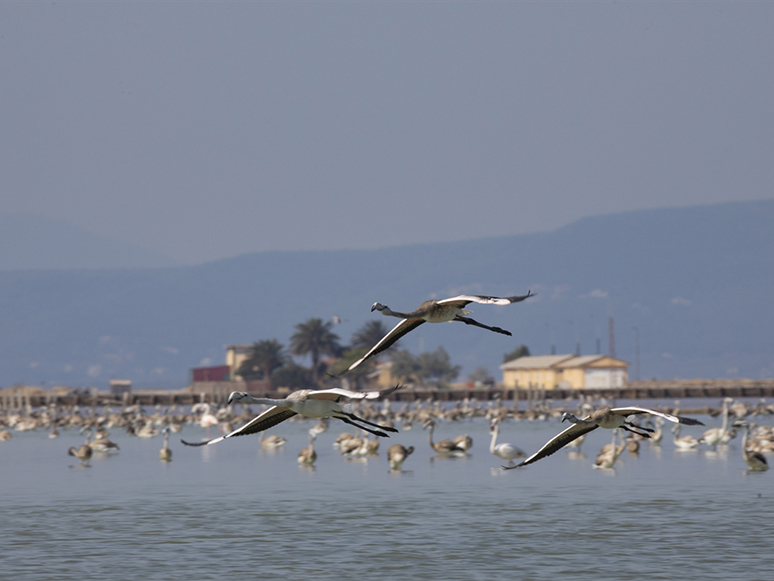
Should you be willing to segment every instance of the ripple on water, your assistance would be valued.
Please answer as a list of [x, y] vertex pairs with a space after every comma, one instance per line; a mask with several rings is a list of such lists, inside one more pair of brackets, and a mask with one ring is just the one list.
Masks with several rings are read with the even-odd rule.
[[[159, 442], [120, 437], [121, 452], [109, 461], [93, 460], [91, 470], [68, 470], [67, 433], [56, 443], [32, 434], [14, 439], [0, 457], [0, 488], [4, 494], [0, 509], [0, 572], [16, 581], [28, 579], [183, 579], [264, 578], [291, 579], [556, 579], [572, 576], [573, 580], [623, 579], [734, 578], [744, 569], [746, 579], [770, 579], [769, 569], [759, 555], [769, 553], [774, 525], [766, 516], [769, 501], [769, 474], [747, 477], [737, 449], [724, 456], [676, 455], [643, 447], [637, 461], [628, 461], [612, 475], [591, 469], [590, 460], [571, 460], [559, 453], [529, 469], [504, 472], [486, 450], [487, 426], [482, 421], [464, 424], [476, 443], [471, 457], [456, 461], [431, 460], [423, 432], [400, 434], [400, 442], [418, 449], [407, 461], [407, 473], [389, 474], [384, 456], [360, 464], [345, 462], [329, 445], [337, 433], [320, 436], [318, 464], [313, 471], [299, 471], [293, 451], [307, 445], [303, 424], [287, 426], [288, 454], [261, 455], [248, 438], [203, 457], [198, 449], [177, 449], [169, 466], [157, 461]], [[509, 442], [542, 443], [555, 426], [507, 423]], [[609, 440], [592, 433], [583, 447], [593, 451]]]

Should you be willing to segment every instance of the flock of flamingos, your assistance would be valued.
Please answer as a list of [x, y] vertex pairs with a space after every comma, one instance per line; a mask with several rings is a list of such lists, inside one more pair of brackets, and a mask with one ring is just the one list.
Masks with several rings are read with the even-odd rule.
[[[394, 411], [389, 401], [389, 395], [402, 387], [398, 385], [388, 390], [358, 392], [340, 388], [295, 391], [283, 399], [259, 398], [244, 392], [231, 392], [226, 407], [213, 411], [208, 403], [194, 405], [189, 413], [178, 413], [177, 409], [159, 410], [149, 417], [140, 406], [128, 406], [117, 412], [106, 406], [99, 414], [95, 408], [90, 415], [77, 409], [59, 409], [55, 407], [0, 415], [0, 441], [12, 440], [12, 430], [49, 429], [50, 438], [57, 438], [59, 429], [77, 428], [87, 433], [85, 444], [68, 448], [68, 454], [80, 460], [82, 466], [88, 466], [93, 454], [116, 454], [120, 447], [110, 440], [109, 429], [119, 428], [142, 439], [164, 434], [164, 443], [159, 453], [160, 461], [171, 462], [170, 434], [181, 430], [184, 424], [197, 424], [206, 430], [207, 438], [198, 442], [181, 441], [188, 446], [206, 446], [219, 444], [231, 438], [260, 433], [259, 444], [266, 449], [276, 449], [286, 445], [286, 439], [276, 435], [266, 435], [267, 430], [285, 421], [303, 418], [319, 420], [309, 431], [309, 445], [297, 454], [301, 466], [313, 466], [318, 456], [314, 447], [317, 436], [328, 430], [328, 419], [336, 419], [355, 427], [358, 433], [343, 433], [333, 442], [343, 455], [352, 457], [378, 454], [380, 439], [399, 432], [398, 425], [405, 431], [418, 424], [429, 431], [429, 447], [440, 456], [468, 455], [473, 445], [472, 437], [465, 435], [434, 442], [434, 431], [439, 421], [458, 421], [483, 417], [489, 422], [491, 438], [489, 452], [505, 462], [503, 470], [522, 468], [548, 457], [563, 448], [578, 450], [588, 432], [600, 428], [612, 430], [612, 441], [597, 454], [594, 467], [612, 470], [625, 449], [635, 455], [643, 439], [659, 446], [663, 436], [662, 427], [667, 421], [674, 424], [672, 441], [678, 449], [689, 449], [704, 446], [714, 449], [731, 441], [743, 429], [742, 454], [750, 472], [762, 472], [769, 469], [765, 454], [774, 452], [774, 426], [755, 426], [748, 417], [774, 415], [774, 407], [763, 402], [753, 407], [726, 397], [718, 408], [706, 412], [711, 416], [722, 415], [722, 426], [705, 430], [700, 438], [679, 434], [683, 425], [705, 425], [701, 421], [669, 411], [636, 406], [612, 407], [582, 401], [576, 410], [582, 417], [562, 408], [520, 410], [493, 402], [481, 407], [466, 399], [449, 410], [437, 401], [406, 403], [400, 411]], [[459, 322], [507, 335], [511, 332], [472, 320], [464, 307], [471, 303], [505, 305], [520, 302], [534, 295], [529, 292], [522, 296], [501, 297], [462, 295], [446, 299], [426, 301], [410, 313], [397, 312], [378, 302], [370, 309], [397, 318], [401, 321], [361, 358], [350, 366], [348, 371], [393, 345], [398, 339], [425, 322]], [[508, 420], [560, 418], [569, 425], [529, 456], [515, 445], [497, 442], [501, 425]], [[395, 443], [386, 450], [390, 470], [401, 471], [403, 464], [415, 448]], [[264, 410], [253, 418], [249, 405], [264, 405]], [[210, 439], [210, 431], [215, 427], [222, 435]], [[636, 424], [629, 418], [641, 416], [645, 419]], [[238, 402], [243, 412], [237, 416], [234, 410]], [[374, 405], [377, 400], [382, 400], [382, 406]]]
[[[346, 458], [372, 457], [378, 455], [381, 441], [388, 435], [420, 427], [428, 432], [428, 452], [441, 457], [467, 456], [472, 453], [473, 441], [468, 434], [436, 441], [433, 434], [440, 423], [463, 427], [467, 422], [486, 421], [490, 428], [489, 452], [501, 462], [503, 470], [522, 469], [564, 448], [568, 454], [578, 454], [587, 433], [598, 428], [611, 429], [612, 441], [600, 450], [594, 461], [594, 467], [613, 470], [622, 453], [637, 454], [641, 443], [661, 446], [665, 423], [673, 422], [671, 439], [675, 448], [687, 450], [701, 448], [716, 450], [741, 436], [741, 454], [751, 473], [768, 470], [766, 455], [774, 453], [774, 426], [764, 424], [774, 412], [774, 406], [761, 401], [755, 405], [726, 398], [717, 407], [700, 410], [721, 424], [694, 435], [681, 435], [680, 428], [684, 425], [703, 426], [701, 421], [677, 415], [676, 410], [658, 410], [633, 406], [621, 407], [595, 406], [589, 400], [577, 402], [575, 414], [560, 406], [519, 410], [508, 402], [466, 400], [451, 404], [438, 401], [418, 401], [397, 405], [389, 401], [389, 394], [398, 387], [382, 392], [349, 392], [340, 389], [294, 392], [283, 400], [264, 401], [239, 392], [232, 394], [228, 405], [215, 410], [207, 403], [193, 405], [188, 411], [158, 406], [151, 415], [139, 405], [120, 408], [46, 408], [0, 414], [0, 442], [13, 442], [13, 431], [48, 430], [50, 438], [58, 438], [60, 430], [78, 430], [85, 435], [85, 443], [67, 449], [85, 467], [93, 457], [120, 453], [119, 445], [111, 440], [110, 431], [120, 430], [131, 436], [142, 438], [164, 437], [158, 459], [171, 462], [170, 436], [187, 426], [202, 430], [203, 441], [184, 443], [190, 446], [228, 445], [228, 438], [258, 433], [256, 444], [267, 450], [276, 450], [288, 445], [286, 438], [266, 431], [282, 421], [306, 421], [314, 424], [308, 429], [309, 445], [298, 452], [298, 464], [307, 468], [317, 461], [315, 442], [319, 435], [328, 431], [333, 418], [358, 427], [355, 432], [345, 431], [333, 440], [333, 446]], [[501, 426], [523, 421], [553, 421], [567, 426], [538, 450], [526, 453], [516, 445], [499, 441]], [[387, 448], [388, 469], [402, 472], [404, 462], [415, 452], [414, 447], [395, 443]], [[265, 410], [254, 417], [250, 405], [265, 405]], [[295, 408], [320, 414], [313, 421]], [[223, 434], [213, 438], [209, 437], [211, 430]], [[632, 417], [643, 418], [639, 423], [628, 421]], [[352, 403], [341, 403], [352, 395]]]

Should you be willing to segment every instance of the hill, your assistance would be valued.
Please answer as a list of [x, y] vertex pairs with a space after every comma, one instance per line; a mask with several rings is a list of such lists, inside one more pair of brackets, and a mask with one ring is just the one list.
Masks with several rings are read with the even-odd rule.
[[0, 270], [64, 269], [85, 268], [106, 268], [169, 267], [176, 265], [175, 261], [154, 251], [90, 233], [68, 223], [29, 214], [5, 214], [0, 217]]
[[513, 331], [512, 338], [457, 324], [423, 326], [406, 337], [401, 345], [416, 353], [443, 345], [466, 374], [483, 364], [498, 378], [502, 355], [523, 342], [536, 354], [574, 351], [577, 340], [584, 354], [596, 352], [597, 337], [606, 353], [608, 315], [615, 317], [616, 356], [635, 363], [635, 329], [639, 332], [641, 377], [665, 379], [693, 377], [774, 377], [774, 314], [768, 303], [774, 283], [774, 200], [684, 208], [640, 211], [586, 218], [552, 232], [460, 242], [357, 251], [271, 252], [246, 255], [196, 266], [150, 269], [0, 271], [0, 299], [5, 331], [0, 339], [0, 383], [105, 385], [110, 377], [131, 378], [136, 386], [177, 387], [187, 385], [190, 367], [223, 362], [225, 345], [275, 337], [286, 345], [294, 325], [311, 317], [343, 319], [335, 329], [345, 343], [363, 323], [380, 315], [368, 311], [377, 300], [399, 310], [413, 309], [422, 301], [466, 292], [500, 295], [537, 291], [537, 297], [509, 307], [475, 306], [475, 319]]

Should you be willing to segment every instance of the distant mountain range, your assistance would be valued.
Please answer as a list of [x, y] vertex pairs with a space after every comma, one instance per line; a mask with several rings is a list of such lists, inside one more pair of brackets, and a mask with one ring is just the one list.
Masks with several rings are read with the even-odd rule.
[[630, 378], [636, 378], [636, 338], [638, 334], [641, 378], [738, 377], [774, 377], [774, 311], [769, 304], [774, 290], [774, 200], [695, 207], [630, 212], [583, 219], [552, 232], [458, 242], [407, 246], [359, 251], [264, 252], [187, 267], [0, 270], [0, 307], [4, 326], [0, 341], [0, 387], [17, 383], [106, 387], [109, 378], [130, 378], [137, 387], [181, 387], [188, 384], [191, 367], [224, 362], [226, 345], [276, 338], [286, 345], [295, 325], [312, 317], [343, 320], [335, 329], [345, 344], [364, 322], [380, 317], [368, 309], [377, 300], [397, 310], [411, 310], [424, 300], [468, 293], [500, 295], [521, 294], [530, 289], [538, 296], [507, 308], [473, 304], [475, 319], [513, 331], [513, 338], [458, 324], [422, 326], [400, 342], [415, 354], [443, 345], [466, 375], [482, 364], [499, 379], [502, 356], [524, 342], [533, 354], [572, 353], [579, 342], [582, 354], [609, 351], [608, 316], [613, 315], [616, 356], [631, 362]]
[[0, 270], [127, 268], [177, 266], [176, 261], [157, 252], [94, 234], [64, 222], [30, 214], [0, 214]]

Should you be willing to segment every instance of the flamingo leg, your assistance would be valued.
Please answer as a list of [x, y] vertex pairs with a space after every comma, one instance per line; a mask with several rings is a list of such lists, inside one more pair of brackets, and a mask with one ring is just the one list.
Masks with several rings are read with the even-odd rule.
[[636, 428], [636, 429], [651, 433], [655, 432], [655, 430], [647, 427], [632, 423], [633, 422], [625, 421], [624, 424], [628, 426]]
[[356, 423], [347, 418], [348, 417], [332, 416], [344, 422], [363, 430], [378, 436], [385, 437], [389, 437], [387, 433], [377, 430], [373, 430], [369, 428]]
[[359, 417], [351, 413], [345, 413], [349, 418], [359, 422], [385, 430], [391, 432], [398, 433], [398, 430], [392, 427], [384, 426], [374, 423]]
[[475, 320], [468, 317], [458, 315], [452, 320], [462, 322], [466, 324], [475, 326], [489, 330], [495, 332], [509, 336], [512, 336], [512, 333], [508, 331], [498, 327], [494, 327], [483, 324]]
[[[628, 422], [624, 422], [626, 423], [620, 427], [625, 430], [636, 434], [642, 437], [647, 438], [651, 437], [648, 432], [653, 430], [649, 430]], [[647, 431], [642, 432], [638, 430], [647, 430]], [[636, 429], [631, 429], [631, 427], [638, 428]]]

